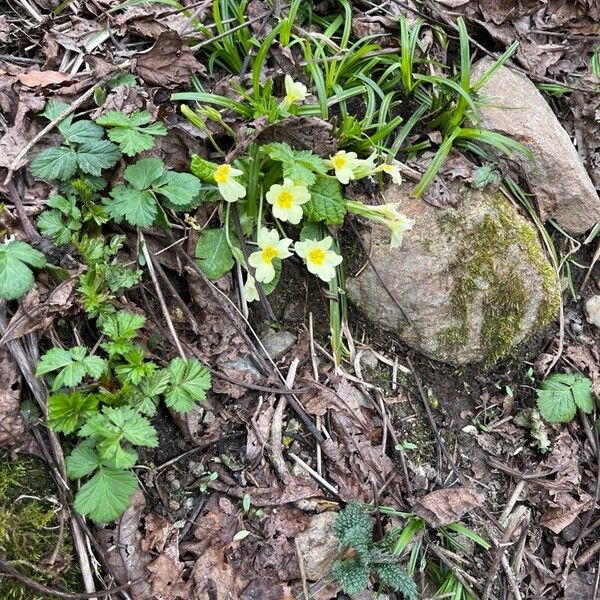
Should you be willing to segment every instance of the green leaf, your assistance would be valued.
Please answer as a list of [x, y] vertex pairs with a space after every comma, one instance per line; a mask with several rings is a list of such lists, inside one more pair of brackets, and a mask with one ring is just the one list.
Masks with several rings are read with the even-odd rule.
[[138, 456], [131, 446], [127, 445], [121, 445], [120, 438], [108, 438], [98, 443], [97, 448], [99, 456], [103, 465], [119, 469], [127, 469], [131, 468], [136, 464]]
[[185, 205], [193, 201], [198, 195], [201, 189], [201, 182], [198, 178], [191, 174], [168, 171], [153, 185], [153, 189], [158, 193], [168, 198], [170, 202], [176, 205]]
[[132, 407], [143, 414], [151, 416], [155, 414], [159, 396], [165, 392], [170, 381], [170, 374], [168, 370], [164, 369], [155, 372], [142, 380], [138, 386], [132, 390], [129, 401]]
[[27, 243], [17, 240], [13, 240], [7, 243], [0, 244], [0, 298], [8, 300], [17, 299], [21, 297], [32, 288], [35, 282], [33, 274], [31, 270], [27, 265], [37, 268], [43, 268], [46, 264], [46, 260], [44, 254], [34, 249]]
[[51, 180], [56, 179], [64, 181], [71, 178], [76, 172], [78, 155], [73, 149], [63, 146], [49, 148], [37, 154], [31, 163], [30, 167], [30, 171], [34, 177], [45, 180]]
[[326, 177], [318, 176], [316, 182], [310, 189], [311, 197], [308, 203], [303, 205], [304, 215], [309, 221], [322, 222], [329, 226], [340, 225], [343, 223], [346, 212], [341, 185], [337, 179]]
[[101, 466], [93, 477], [81, 487], [76, 496], [74, 506], [78, 513], [84, 516], [89, 516], [95, 523], [107, 523], [115, 520], [120, 517], [130, 504], [131, 498], [138, 488], [137, 480], [131, 471], [125, 471]]
[[361, 593], [369, 584], [369, 567], [360, 561], [358, 557], [352, 557], [345, 560], [336, 560], [332, 568], [331, 573], [340, 585], [344, 593], [352, 595]]
[[221, 228], [207, 229], [201, 233], [196, 245], [195, 251], [195, 255], [198, 260], [197, 264], [207, 278], [212, 280], [217, 279], [232, 269], [234, 262], [233, 254], [227, 242], [225, 230]]
[[69, 479], [78, 479], [87, 476], [100, 466], [100, 461], [96, 452], [90, 444], [86, 442], [82, 442], [75, 447], [65, 461]]
[[70, 144], [76, 143], [81, 144], [89, 142], [94, 142], [102, 139], [104, 133], [103, 129], [92, 121], [88, 120], [80, 120], [66, 126], [64, 122], [63, 122], [61, 130], [67, 142]]
[[82, 346], [76, 346], [67, 350], [60, 348], [54, 348], [48, 351], [43, 355], [38, 363], [36, 371], [36, 378], [58, 370], [52, 389], [56, 390], [62, 387], [73, 387], [79, 385], [85, 376], [88, 375], [94, 379], [98, 379], [106, 368], [106, 361], [100, 357], [87, 355], [88, 349]]
[[137, 385], [146, 377], [152, 374], [156, 367], [155, 363], [149, 361], [145, 361], [144, 352], [143, 348], [134, 346], [125, 354], [124, 358], [125, 362], [115, 366], [115, 372], [120, 381], [124, 383], [129, 383]]
[[109, 139], [119, 144], [121, 151], [129, 156], [133, 156], [139, 153], [152, 148], [155, 142], [154, 137], [159, 136], [166, 135], [167, 131], [165, 127], [162, 123], [156, 123], [152, 125], [146, 125], [151, 119], [151, 115], [145, 111], [136, 111], [129, 116], [117, 111], [111, 111], [95, 120], [101, 125], [111, 128], [108, 133]]
[[[69, 104], [58, 100], [50, 99], [46, 104], [44, 110], [40, 114], [45, 117], [50, 121], [56, 120], [70, 108]], [[70, 121], [72, 120], [72, 115], [70, 115], [60, 123], [63, 125], [70, 125]]]
[[162, 176], [165, 171], [163, 160], [153, 157], [140, 159], [135, 163], [127, 168], [124, 173], [124, 179], [130, 183], [136, 190], [145, 190], [150, 188], [154, 182]]
[[206, 398], [206, 391], [211, 388], [211, 375], [207, 368], [203, 365], [195, 358], [191, 358], [185, 361], [180, 358], [175, 358], [171, 362], [168, 368], [170, 376], [170, 383], [165, 395], [165, 402], [167, 406], [179, 412], [187, 412], [192, 409], [195, 403], [204, 401]]
[[133, 348], [131, 342], [137, 334], [137, 331], [145, 325], [146, 318], [142, 315], [125, 311], [119, 311], [118, 313], [107, 316], [101, 320], [100, 329], [106, 336], [110, 338], [110, 342], [101, 344], [101, 347], [108, 353], [111, 358], [118, 355], [124, 355]]
[[592, 412], [595, 404], [592, 392], [592, 383], [590, 379], [578, 373], [555, 373], [544, 380], [537, 391], [537, 403], [540, 414], [548, 422], [556, 423], [569, 422], [574, 418], [578, 407], [587, 414]]
[[111, 168], [117, 163], [121, 156], [121, 154], [117, 146], [111, 142], [106, 140], [100, 140], [92, 142], [88, 142], [79, 146], [76, 154], [78, 167], [84, 172], [93, 175], [100, 176], [103, 169]]
[[380, 564], [375, 566], [375, 570], [380, 583], [393, 589], [394, 591], [402, 593], [406, 600], [418, 600], [418, 593], [416, 585], [412, 578], [399, 565], [392, 563]]
[[310, 186], [315, 183], [317, 178], [316, 174], [324, 175], [327, 171], [323, 160], [309, 150], [296, 151], [285, 143], [273, 143], [268, 146], [269, 152], [269, 156], [271, 159], [282, 163], [283, 176], [291, 179], [295, 182], [303, 182], [306, 186]]
[[194, 154], [191, 159], [191, 165], [190, 169], [192, 174], [199, 178], [202, 181], [208, 183], [214, 183], [214, 175], [219, 165], [210, 161], [205, 160], [199, 156]]
[[73, 432], [80, 426], [83, 421], [96, 411], [98, 402], [97, 396], [91, 394], [85, 395], [79, 392], [74, 392], [70, 394], [61, 393], [49, 396], [48, 401], [48, 406], [49, 410], [48, 421], [49, 426], [55, 431], [60, 433], [69, 434]]
[[154, 223], [158, 210], [156, 200], [153, 194], [149, 190], [141, 191], [129, 186], [117, 185], [110, 192], [112, 200], [106, 200], [106, 207], [109, 215], [118, 222], [124, 218], [132, 225], [145, 228], [150, 226]]

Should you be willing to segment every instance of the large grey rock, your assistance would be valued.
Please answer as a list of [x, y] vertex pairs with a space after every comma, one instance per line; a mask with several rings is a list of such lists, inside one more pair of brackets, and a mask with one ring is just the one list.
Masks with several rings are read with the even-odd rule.
[[454, 184], [451, 190], [462, 200], [457, 207], [443, 210], [408, 196], [408, 186], [387, 188], [386, 202], [401, 202], [401, 210], [415, 220], [414, 228], [406, 234], [401, 248], [390, 249], [388, 232], [379, 225], [365, 234], [366, 247], [371, 249], [370, 264], [355, 278], [350, 279], [347, 286], [350, 298], [372, 322], [386, 330], [395, 332], [410, 346], [431, 358], [456, 365], [482, 361], [489, 364], [508, 353], [512, 348], [555, 317], [559, 304], [559, 287], [552, 268], [545, 256], [535, 230], [504, 197], [495, 192], [485, 193]]
[[339, 539], [333, 534], [333, 526], [338, 514], [334, 512], [324, 512], [312, 516], [308, 528], [297, 536], [299, 552], [303, 559], [306, 578], [311, 581], [318, 581], [327, 577], [338, 555]]
[[[528, 78], [505, 67], [501, 67], [480, 91], [485, 105], [480, 109], [481, 121], [484, 127], [507, 135], [526, 145], [537, 159], [535, 165], [522, 155], [514, 152], [514, 158], [522, 167], [531, 190], [535, 194], [543, 221], [553, 217], [564, 229], [573, 234], [583, 234], [600, 220], [600, 200], [596, 190], [570, 138], [539, 91]], [[492, 63], [490, 58], [483, 58], [473, 66], [472, 81], [477, 81]]]

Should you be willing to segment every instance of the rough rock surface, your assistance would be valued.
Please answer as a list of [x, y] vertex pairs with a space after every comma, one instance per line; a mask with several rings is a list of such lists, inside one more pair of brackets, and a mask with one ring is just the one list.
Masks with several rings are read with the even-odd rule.
[[476, 362], [491, 364], [556, 316], [559, 304], [559, 287], [552, 267], [546, 259], [535, 230], [504, 197], [495, 192], [481, 192], [454, 185], [452, 191], [462, 199], [458, 207], [442, 210], [410, 197], [407, 185], [390, 187], [384, 194], [386, 202], [401, 202], [401, 209], [416, 221], [414, 228], [405, 235], [402, 247], [390, 249], [388, 231], [379, 226], [364, 234], [366, 247], [371, 249], [371, 264], [356, 277], [348, 281], [348, 292], [351, 299], [373, 323], [388, 331], [394, 331], [410, 346], [433, 359], [457, 365]]
[[317, 581], [327, 577], [337, 557], [339, 541], [333, 533], [333, 526], [338, 514], [334, 512], [323, 512], [312, 517], [308, 528], [298, 535], [297, 539], [299, 550], [304, 562], [305, 573], [308, 580]]
[[600, 328], [600, 295], [596, 295], [591, 297], [586, 301], [585, 306], [585, 310], [587, 321], [595, 326]]
[[[600, 198], [570, 138], [539, 91], [528, 78], [505, 67], [501, 67], [479, 92], [487, 105], [480, 109], [481, 122], [484, 127], [508, 135], [529, 147], [536, 159], [536, 164], [532, 164], [527, 158], [517, 153], [512, 156], [522, 167], [531, 190], [535, 194], [542, 219], [554, 218], [564, 229], [573, 234], [581, 234], [591, 228], [600, 218]], [[472, 81], [476, 81], [492, 63], [491, 59], [484, 57], [473, 66]]]

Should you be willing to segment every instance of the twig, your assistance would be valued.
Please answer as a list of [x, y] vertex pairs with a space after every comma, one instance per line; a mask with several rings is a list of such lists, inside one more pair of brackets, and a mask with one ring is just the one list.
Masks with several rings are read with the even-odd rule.
[[288, 452], [288, 456], [291, 458], [320, 484], [334, 495], [339, 497], [339, 493], [338, 489], [328, 482], [322, 477], [304, 461], [292, 452]]
[[304, 562], [297, 538], [295, 538], [294, 541], [295, 547], [299, 568], [302, 585], [303, 592], [305, 600], [309, 600], [309, 596], [307, 580], [305, 571]]
[[105, 75], [81, 96], [70, 104], [70, 106], [41, 130], [19, 153], [12, 162], [8, 170], [4, 183], [5, 187], [10, 182], [13, 176], [14, 172], [22, 166], [23, 160], [31, 149], [48, 133], [57, 125], [76, 110], [93, 96], [96, 88], [104, 83], [111, 75]]
[[11, 565], [10, 562], [0, 559], [0, 573], [17, 580], [29, 588], [41, 593], [45, 594], [53, 598], [61, 598], [69, 600], [77, 600], [92, 599], [98, 597], [103, 597], [127, 590], [134, 581], [122, 586], [89, 593], [79, 593], [65, 592], [47, 587], [28, 577], [23, 574]]
[[143, 233], [140, 232], [140, 240], [143, 253], [147, 264], [148, 270], [158, 297], [159, 302], [170, 333], [173, 339], [174, 344], [180, 356], [184, 361], [187, 360], [187, 356], [182, 347], [175, 329], [157, 278], [153, 263], [144, 238]]

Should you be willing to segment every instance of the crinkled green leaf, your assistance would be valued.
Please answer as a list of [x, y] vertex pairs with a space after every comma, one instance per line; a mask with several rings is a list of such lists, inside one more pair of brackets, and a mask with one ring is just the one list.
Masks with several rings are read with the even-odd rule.
[[146, 319], [143, 315], [126, 311], [120, 311], [102, 319], [100, 326], [101, 331], [111, 340], [100, 345], [112, 357], [125, 354], [132, 349], [131, 341], [137, 335], [137, 331], [144, 326]]
[[121, 382], [137, 385], [146, 377], [152, 374], [156, 367], [155, 363], [145, 360], [144, 351], [140, 346], [133, 346], [123, 357], [123, 362], [115, 366], [115, 373]]
[[310, 221], [322, 222], [329, 226], [340, 225], [343, 223], [346, 212], [341, 185], [337, 179], [326, 177], [318, 176], [316, 182], [310, 189], [311, 198], [308, 203], [303, 205], [304, 216]]
[[76, 173], [78, 162], [78, 154], [72, 149], [65, 146], [59, 146], [44, 150], [35, 156], [30, 165], [30, 171], [34, 177], [45, 180], [52, 180], [56, 179], [64, 181], [71, 178]]
[[38, 363], [35, 376], [40, 377], [54, 371], [59, 371], [55, 378], [52, 389], [57, 390], [63, 387], [73, 387], [79, 385], [86, 375], [92, 378], [97, 379], [101, 376], [106, 367], [106, 361], [100, 357], [87, 355], [88, 349], [79, 345], [66, 350], [61, 348], [54, 348], [48, 351], [43, 355]]
[[103, 129], [92, 121], [88, 120], [80, 120], [66, 126], [64, 122], [61, 131], [69, 144], [77, 143], [78, 144], [82, 144], [88, 142], [94, 142], [102, 139], [104, 134]]
[[594, 410], [594, 399], [592, 393], [592, 383], [590, 379], [578, 373], [555, 373], [544, 380], [537, 391], [537, 403], [540, 414], [546, 421], [556, 423], [572, 421], [578, 408], [588, 414]]
[[136, 190], [145, 190], [150, 188], [154, 182], [162, 176], [165, 171], [164, 163], [161, 159], [154, 157], [150, 157], [139, 160], [127, 168], [124, 173], [124, 179], [132, 185]]
[[187, 412], [192, 409], [195, 403], [204, 401], [206, 398], [206, 391], [211, 388], [211, 375], [207, 368], [195, 358], [191, 358], [185, 361], [180, 358], [175, 358], [170, 364], [168, 368], [170, 376], [170, 383], [165, 395], [165, 402], [167, 406], [179, 412]]
[[196, 244], [195, 253], [198, 265], [207, 278], [212, 280], [217, 279], [232, 269], [234, 262], [233, 255], [227, 241], [224, 228], [215, 228], [202, 231]]
[[120, 517], [130, 504], [131, 498], [138, 488], [137, 480], [132, 472], [101, 466], [91, 479], [84, 484], [76, 495], [74, 506], [78, 513], [84, 516], [89, 516], [95, 523], [107, 523], [115, 520]]
[[155, 142], [154, 137], [159, 136], [166, 135], [167, 131], [165, 127], [162, 123], [156, 123], [147, 125], [151, 119], [151, 115], [145, 111], [137, 111], [128, 116], [119, 111], [111, 111], [95, 120], [99, 124], [110, 128], [108, 134], [109, 139], [119, 144], [121, 151], [129, 156], [133, 156], [139, 153], [152, 148]]
[[82, 171], [89, 174], [97, 176], [101, 175], [102, 170], [112, 167], [117, 163], [121, 156], [121, 153], [116, 145], [107, 140], [96, 140], [98, 141], [88, 142], [79, 146], [76, 153], [77, 163]]
[[158, 402], [158, 397], [165, 392], [170, 381], [170, 372], [166, 369], [162, 369], [145, 378], [132, 390], [129, 401], [131, 406], [143, 414], [151, 416], [155, 414]]
[[49, 426], [55, 431], [66, 434], [72, 433], [90, 416], [96, 411], [98, 403], [98, 397], [92, 394], [86, 395], [76, 391], [69, 394], [65, 393], [54, 394], [48, 397], [48, 406], [49, 410], [48, 421]]
[[46, 260], [44, 254], [33, 248], [27, 243], [17, 240], [13, 240], [7, 243], [0, 244], [0, 298], [9, 300], [16, 299], [21, 297], [32, 288], [35, 282], [33, 274], [31, 270], [27, 265], [37, 268], [43, 268], [46, 264]]

